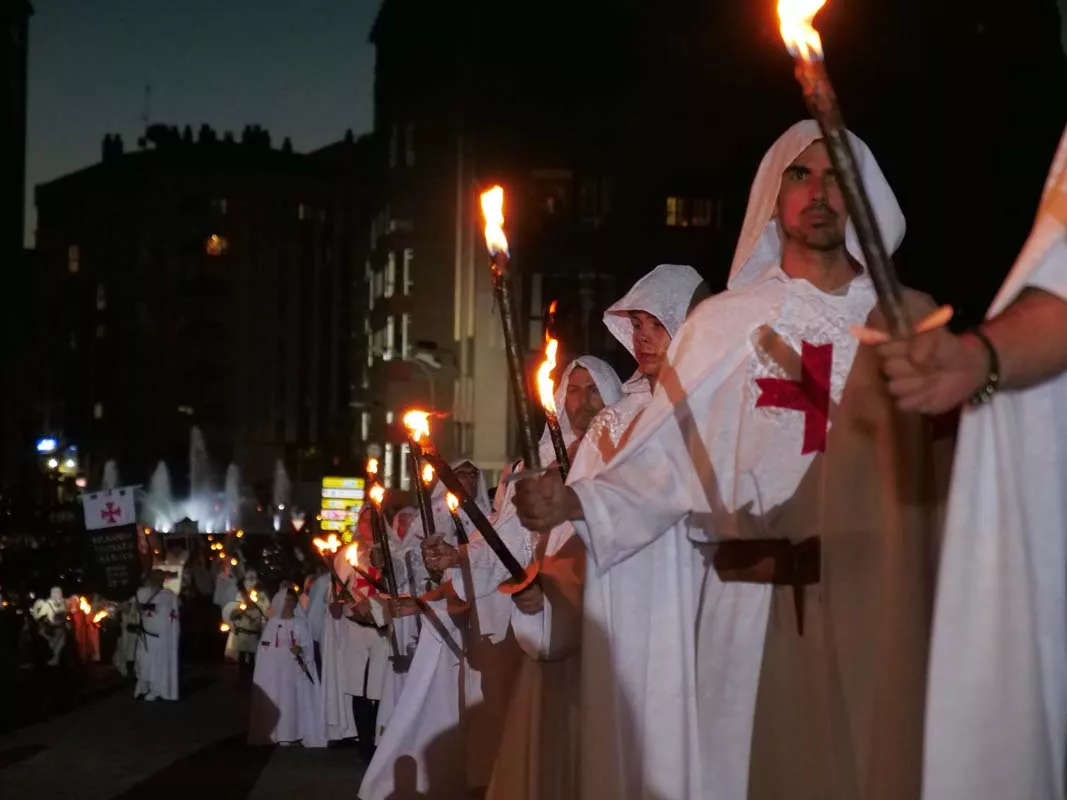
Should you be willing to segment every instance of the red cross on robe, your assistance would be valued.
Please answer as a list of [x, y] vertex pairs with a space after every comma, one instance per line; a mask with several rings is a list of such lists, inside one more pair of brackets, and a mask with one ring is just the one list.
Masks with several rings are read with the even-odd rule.
[[[367, 597], [377, 596], [378, 592], [374, 585], [359, 573], [355, 573], [354, 578], [355, 578], [354, 587], [357, 591], [365, 593]], [[364, 568], [368, 575], [376, 581], [381, 580], [381, 571], [372, 565], [368, 565]]]
[[802, 412], [804, 416], [804, 432], [802, 448], [802, 455], [814, 452], [825, 452], [826, 446], [830, 400], [830, 383], [833, 360], [833, 347], [832, 343], [817, 345], [803, 341], [801, 356], [801, 375], [799, 380], [772, 378], [757, 378], [756, 382], [761, 391], [756, 403], [756, 408], [780, 408]]

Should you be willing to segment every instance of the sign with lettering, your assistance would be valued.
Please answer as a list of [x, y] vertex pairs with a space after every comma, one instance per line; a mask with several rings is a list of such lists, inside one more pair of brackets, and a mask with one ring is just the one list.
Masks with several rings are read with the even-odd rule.
[[138, 550], [138, 530], [136, 525], [113, 528], [107, 528], [89, 532], [92, 562], [95, 569], [96, 582], [102, 595], [113, 601], [122, 601], [132, 596], [142, 581], [142, 567]]

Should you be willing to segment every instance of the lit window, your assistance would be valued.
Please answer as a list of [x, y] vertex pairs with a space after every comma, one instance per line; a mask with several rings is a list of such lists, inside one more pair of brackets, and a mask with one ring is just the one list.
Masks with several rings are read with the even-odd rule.
[[307, 208], [302, 201], [298, 206], [297, 212], [298, 220], [302, 221], [307, 218]]
[[394, 445], [391, 443], [385, 443], [384, 450], [383, 481], [386, 489], [392, 488], [394, 468]]
[[405, 151], [405, 165], [409, 168], [414, 167], [415, 163], [415, 144], [414, 140], [415, 132], [415, 126], [413, 122], [406, 125], [406, 131], [405, 142], [406, 146]]
[[391, 360], [394, 354], [395, 332], [395, 318], [391, 314], [387, 319], [384, 342], [383, 341], [382, 355], [384, 360]]
[[396, 277], [396, 260], [394, 251], [389, 251], [385, 272], [383, 296], [387, 298], [393, 296], [395, 291]]
[[103, 284], [99, 284], [97, 287], [96, 300], [96, 308], [98, 311], [102, 311], [106, 310], [106, 290]]
[[405, 248], [403, 252], [403, 293], [405, 296], [410, 295], [413, 287], [413, 280], [412, 269], [415, 253], [414, 248]]
[[182, 405], [177, 407], [177, 413], [189, 416], [194, 416], [195, 412], [193, 407], [186, 405]]
[[93, 415], [96, 420], [102, 419], [104, 415], [104, 411], [102, 403], [98, 402], [94, 404]]
[[402, 443], [400, 449], [400, 487], [401, 491], [409, 491], [411, 488], [411, 482], [409, 469], [410, 463], [410, 448], [408, 443]]
[[693, 207], [691, 224], [695, 227], [707, 227], [712, 224], [714, 209], [714, 205], [712, 199], [702, 198], [697, 198], [692, 201], [692, 207]]
[[666, 225], [670, 227], [674, 227], [681, 224], [679, 220], [680, 210], [680, 200], [676, 197], [668, 197], [666, 201]]
[[228, 210], [227, 198], [216, 198], [211, 201], [212, 210], [220, 215], [225, 216]]
[[375, 272], [373, 282], [373, 297], [377, 298], [383, 296], [384, 282], [384, 273], [380, 272]]
[[80, 266], [80, 249], [78, 245], [70, 245], [68, 248], [68, 270], [70, 274], [75, 274], [79, 272]]
[[96, 338], [101, 339], [105, 338], [106, 332], [106, 328], [104, 324], [99, 324], [96, 328]]
[[207, 255], [215, 257], [223, 255], [228, 251], [228, 242], [226, 238], [217, 234], [212, 234], [207, 239], [205, 245], [205, 250]]
[[404, 361], [410, 359], [411, 355], [410, 337], [411, 315], [406, 312], [402, 314], [401, 323], [401, 357]]
[[387, 411], [385, 415], [385, 421], [387, 425], [392, 425], [395, 420], [395, 413], [392, 411]]
[[370, 428], [370, 413], [364, 410], [361, 414], [361, 437], [364, 442], [369, 438]]

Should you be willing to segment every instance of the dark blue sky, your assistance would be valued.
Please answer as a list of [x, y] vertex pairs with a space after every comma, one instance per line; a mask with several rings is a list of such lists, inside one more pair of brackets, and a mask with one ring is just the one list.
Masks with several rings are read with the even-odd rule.
[[150, 120], [197, 127], [203, 122], [238, 133], [248, 123], [268, 128], [276, 144], [288, 135], [297, 150], [312, 149], [340, 138], [348, 127], [360, 134], [372, 125], [373, 50], [366, 39], [381, 0], [33, 0], [36, 12], [31, 20], [27, 147], [28, 242], [33, 242], [32, 186], [99, 161], [101, 138], [107, 133], [121, 133], [128, 148], [136, 146], [145, 105], [144, 86], [151, 85]]

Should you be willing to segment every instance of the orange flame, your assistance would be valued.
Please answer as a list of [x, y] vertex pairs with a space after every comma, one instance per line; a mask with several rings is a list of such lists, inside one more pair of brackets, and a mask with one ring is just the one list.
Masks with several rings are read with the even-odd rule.
[[83, 595], [79, 599], [79, 607], [82, 612], [87, 615], [92, 614], [92, 609], [91, 605]]
[[344, 555], [346, 562], [353, 566], [357, 566], [359, 562], [359, 552], [358, 543], [354, 543], [347, 548]]
[[376, 505], [380, 507], [383, 501], [385, 492], [384, 488], [379, 484], [375, 484], [370, 490], [369, 494], [371, 499]]
[[546, 334], [545, 359], [538, 368], [537, 379], [537, 385], [541, 403], [546, 413], [555, 416], [557, 411], [554, 399], [554, 384], [551, 374], [556, 366], [556, 356], [558, 348], [558, 340]]
[[103, 619], [109, 616], [109, 612], [105, 609], [99, 611], [93, 616], [92, 620], [93, 624], [100, 624]]
[[325, 554], [326, 552], [335, 553], [340, 549], [341, 543], [336, 534], [331, 532], [328, 537], [324, 539], [317, 537], [313, 539], [313, 544], [320, 553]]
[[250, 591], [249, 596], [253, 603], [258, 603], [258, 592], [254, 589]]
[[405, 413], [403, 420], [403, 424], [414, 442], [421, 442], [424, 438], [428, 439], [430, 435], [429, 420], [431, 413], [414, 409]]
[[799, 57], [808, 62], [822, 58], [823, 54], [821, 39], [818, 33], [812, 26], [813, 19], [824, 5], [827, 0], [778, 0], [777, 9], [780, 22], [780, 31], [787, 48], [794, 57]]
[[378, 474], [379, 466], [378, 458], [372, 457], [368, 459], [366, 467], [366, 472], [368, 476], [375, 476]]
[[450, 511], [454, 513], [458, 508], [460, 504], [458, 499], [453, 493], [449, 492], [446, 495], [446, 503]]
[[220, 632], [226, 633], [230, 631], [230, 627], [226, 622], [221, 622], [219, 626]]
[[424, 464], [421, 477], [424, 484], [429, 485], [434, 479], [434, 470], [431, 464]]
[[504, 200], [504, 191], [502, 187], [497, 185], [482, 193], [480, 198], [482, 210], [485, 221], [485, 232], [486, 244], [490, 254], [495, 256], [499, 253], [509, 254], [509, 248], [507, 238], [503, 230], [504, 220], [503, 208]]

